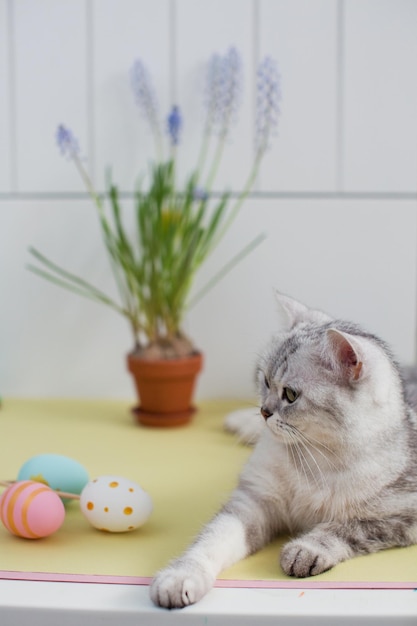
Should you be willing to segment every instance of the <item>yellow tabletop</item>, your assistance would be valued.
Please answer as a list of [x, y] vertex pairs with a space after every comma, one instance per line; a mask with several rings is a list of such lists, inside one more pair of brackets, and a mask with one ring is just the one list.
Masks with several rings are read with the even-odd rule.
[[[65, 521], [60, 530], [48, 538], [37, 540], [28, 540], [12, 536], [0, 523], [0, 577], [7, 577], [10, 572], [21, 572], [31, 579], [31, 573], [56, 575], [56, 579], [66, 580], [65, 575], [100, 576], [109, 577], [116, 583], [118, 577], [148, 578], [182, 551], [227, 498], [236, 483], [240, 469], [250, 454], [250, 449], [240, 444], [221, 427], [227, 411], [242, 407], [242, 402], [203, 402], [191, 425], [174, 429], [150, 429], [136, 425], [127, 402], [53, 399], [43, 400], [5, 399], [0, 411], [0, 479], [14, 480], [25, 461], [38, 454], [53, 453], [69, 456], [86, 466], [91, 478], [112, 474], [126, 477], [138, 483], [152, 496], [155, 510], [145, 526], [128, 533], [106, 533], [96, 530], [84, 519], [76, 500], [68, 505]], [[309, 579], [310, 583], [321, 586], [400, 585], [417, 587], [417, 545], [409, 548], [388, 550], [372, 555], [352, 559], [319, 576]], [[242, 584], [263, 581], [279, 586], [295, 582], [283, 574], [278, 564], [278, 554], [283, 541], [277, 541], [258, 553], [225, 571], [220, 578]], [[298, 581], [299, 586], [305, 586], [307, 580]]]

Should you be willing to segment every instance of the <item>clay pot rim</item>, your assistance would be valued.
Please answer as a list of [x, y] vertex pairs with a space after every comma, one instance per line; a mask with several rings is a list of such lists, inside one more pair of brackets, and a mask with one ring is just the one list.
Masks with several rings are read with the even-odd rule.
[[131, 353], [127, 354], [127, 364], [130, 372], [145, 373], [153, 374], [153, 372], [164, 375], [172, 372], [174, 376], [183, 374], [189, 371], [198, 373], [202, 368], [203, 362], [203, 355], [201, 351], [188, 356], [169, 359], [162, 359], [150, 360]]
[[179, 362], [199, 359], [203, 357], [203, 352], [199, 350], [195, 350], [194, 352], [190, 354], [185, 356], [168, 358], [152, 359], [140, 356], [141, 355], [132, 351], [127, 354], [127, 358], [130, 359], [150, 363], [159, 363], [164, 362], [175, 363]]

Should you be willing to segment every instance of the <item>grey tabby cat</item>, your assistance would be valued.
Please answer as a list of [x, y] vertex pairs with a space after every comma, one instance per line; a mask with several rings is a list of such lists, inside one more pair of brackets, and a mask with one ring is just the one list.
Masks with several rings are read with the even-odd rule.
[[227, 421], [228, 428], [237, 431], [247, 440], [255, 437], [258, 441], [229, 500], [183, 555], [157, 574], [149, 590], [155, 604], [168, 608], [181, 607], [194, 603], [209, 591], [219, 573], [235, 562], [260, 549], [281, 533], [290, 533], [293, 537], [281, 550], [280, 564], [287, 576], [302, 577], [317, 575], [352, 557], [395, 546], [407, 546], [417, 542], [417, 419], [413, 409], [417, 399], [417, 379], [406, 382], [386, 345], [377, 337], [350, 323], [332, 319], [324, 313], [310, 309], [290, 298], [279, 295], [279, 300], [288, 317], [289, 329], [278, 336], [258, 364], [257, 377], [261, 400], [261, 416], [231, 414]]

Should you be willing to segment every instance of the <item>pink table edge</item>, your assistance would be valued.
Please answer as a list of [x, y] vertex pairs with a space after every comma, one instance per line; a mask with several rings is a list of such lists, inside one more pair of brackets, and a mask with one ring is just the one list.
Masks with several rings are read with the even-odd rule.
[[[390, 581], [382, 582], [357, 581], [317, 582], [298, 579], [294, 581], [264, 580], [234, 580], [218, 579], [214, 585], [219, 588], [251, 588], [284, 589], [413, 589], [417, 589], [417, 582], [394, 582]], [[9, 580], [18, 580], [42, 582], [57, 582], [101, 584], [139, 585], [148, 586], [153, 578], [147, 577], [123, 576], [95, 575], [71, 574], [61, 573], [27, 572], [0, 570], [0, 579]]]

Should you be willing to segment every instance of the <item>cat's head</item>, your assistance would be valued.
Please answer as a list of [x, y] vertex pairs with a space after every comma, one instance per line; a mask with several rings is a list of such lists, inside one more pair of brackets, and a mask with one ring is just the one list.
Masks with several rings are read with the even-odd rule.
[[288, 444], [293, 441], [296, 429], [310, 439], [330, 443], [349, 439], [350, 435], [365, 436], [384, 427], [384, 420], [389, 420], [389, 412], [396, 411], [403, 401], [401, 383], [396, 366], [384, 342], [353, 324], [333, 319], [325, 313], [311, 309], [291, 298], [278, 294], [278, 302], [286, 316], [286, 327], [268, 347], [257, 367], [257, 380], [261, 404], [261, 412], [270, 430]]

